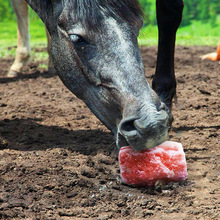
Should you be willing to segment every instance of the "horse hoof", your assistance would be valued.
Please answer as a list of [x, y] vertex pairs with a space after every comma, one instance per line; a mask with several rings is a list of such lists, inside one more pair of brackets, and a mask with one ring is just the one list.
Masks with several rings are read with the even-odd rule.
[[158, 95], [162, 102], [164, 102], [169, 109], [171, 110], [172, 108], [172, 101], [176, 96], [176, 88], [173, 88], [169, 91], [158, 92], [156, 91]]
[[7, 75], [8, 78], [13, 78], [18, 76], [18, 72], [11, 70], [10, 70]]
[[172, 124], [174, 120], [174, 118], [172, 114], [172, 104], [173, 98], [177, 103], [176, 98], [176, 89], [174, 86], [173, 88], [169, 90], [171, 91], [167, 91], [159, 92], [157, 90], [157, 93], [160, 99], [165, 105], [166, 106], [166, 110], [168, 113], [169, 117], [168, 121], [169, 127], [169, 131], [171, 130]]

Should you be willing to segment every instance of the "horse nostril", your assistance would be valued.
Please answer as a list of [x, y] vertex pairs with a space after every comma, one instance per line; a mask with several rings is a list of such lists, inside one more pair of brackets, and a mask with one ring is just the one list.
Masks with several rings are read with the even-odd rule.
[[134, 127], [134, 123], [135, 119], [131, 119], [129, 120], [125, 120], [125, 121], [121, 123], [120, 129], [123, 133], [124, 130], [124, 132], [128, 132], [136, 130], [135, 125]]
[[130, 138], [128, 139], [136, 138], [141, 135], [139, 133], [139, 132], [136, 127], [135, 124], [135, 120], [136, 122], [137, 118], [132, 117], [130, 118], [124, 119], [120, 124], [119, 128], [120, 132], [123, 136], [127, 138], [128, 137]]

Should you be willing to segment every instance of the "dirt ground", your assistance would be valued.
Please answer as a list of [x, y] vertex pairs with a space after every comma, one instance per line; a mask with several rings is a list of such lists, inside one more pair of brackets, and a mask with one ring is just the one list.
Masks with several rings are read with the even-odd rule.
[[[208, 61], [201, 61], [199, 56], [209, 52], [215, 51], [215, 47], [177, 47], [176, 49], [176, 74], [178, 83], [177, 102], [173, 107], [173, 112], [175, 119], [172, 130], [169, 136], [171, 140], [181, 142], [185, 150], [188, 168], [188, 179], [179, 183], [172, 183], [163, 188], [133, 188], [121, 183], [120, 179], [116, 145], [111, 134], [95, 117], [85, 105], [66, 89], [57, 76], [48, 74], [44, 69], [37, 70], [38, 63], [32, 62], [22, 75], [14, 79], [7, 79], [5, 76], [13, 59], [0, 59], [0, 219], [97, 219], [101, 220], [118, 219], [220, 219], [220, 155], [219, 140], [220, 116], [219, 87], [220, 63]], [[142, 52], [148, 80], [151, 81], [155, 69], [156, 47], [143, 47]]]

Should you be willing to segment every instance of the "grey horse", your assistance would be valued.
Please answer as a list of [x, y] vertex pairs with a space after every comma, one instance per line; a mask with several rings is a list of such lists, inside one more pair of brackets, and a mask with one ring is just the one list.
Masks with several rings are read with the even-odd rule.
[[150, 86], [146, 79], [140, 51], [137, 41], [137, 37], [142, 26], [143, 22], [143, 14], [137, 0], [26, 0], [27, 2], [40, 17], [46, 26], [51, 36], [51, 50], [54, 66], [60, 78], [68, 89], [79, 98], [84, 101], [91, 110], [112, 132], [116, 139], [116, 143], [119, 148], [126, 145], [130, 145], [135, 150], [139, 151], [147, 148], [151, 148], [161, 143], [167, 139], [172, 117], [170, 112], [171, 102], [176, 90], [176, 82], [174, 72], [174, 51], [176, 31], [181, 21], [183, 4], [182, 0], [157, 0], [157, 16], [159, 31], [159, 46], [156, 73], [153, 80], [153, 90]]

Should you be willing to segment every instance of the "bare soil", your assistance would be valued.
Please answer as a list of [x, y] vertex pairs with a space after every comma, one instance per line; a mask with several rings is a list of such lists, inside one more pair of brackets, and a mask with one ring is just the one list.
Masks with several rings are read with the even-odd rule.
[[[99, 122], [82, 101], [78, 100], [72, 93], [68, 91], [56, 75], [51, 75], [44, 69], [37, 70], [39, 63], [33, 62], [25, 69], [24, 74], [12, 79], [5, 78], [7, 71], [12, 63], [12, 58], [0, 59], [0, 219], [107, 219], [219, 219], [220, 213], [220, 157], [219, 138], [220, 118], [219, 85], [220, 65], [216, 62], [200, 60], [199, 56], [209, 52], [216, 51], [214, 47], [178, 47], [176, 49], [176, 74], [178, 83], [177, 102], [173, 107], [173, 112], [175, 119], [172, 130], [169, 136], [171, 140], [181, 142], [185, 150], [188, 168], [188, 180], [178, 183], [172, 183], [165, 187], [147, 188], [135, 188], [122, 184], [120, 180], [118, 160], [118, 152], [111, 133]], [[148, 80], [151, 81], [155, 68], [157, 47], [143, 47], [142, 52]]]

